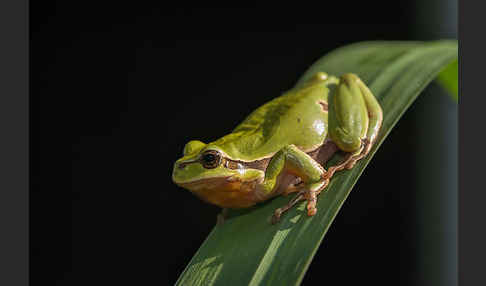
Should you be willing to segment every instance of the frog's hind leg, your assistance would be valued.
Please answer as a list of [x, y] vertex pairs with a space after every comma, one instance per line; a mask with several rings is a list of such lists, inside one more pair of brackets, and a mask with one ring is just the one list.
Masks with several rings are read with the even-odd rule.
[[335, 91], [330, 94], [329, 123], [329, 135], [332, 141], [337, 145], [339, 149], [347, 153], [343, 162], [335, 166], [329, 167], [327, 171], [323, 176], [326, 179], [330, 179], [336, 171], [352, 168], [356, 162], [366, 156], [370, 151], [375, 141], [381, 127], [382, 119], [382, 110], [377, 100], [365, 84], [355, 74], [346, 74], [340, 77], [340, 81]]

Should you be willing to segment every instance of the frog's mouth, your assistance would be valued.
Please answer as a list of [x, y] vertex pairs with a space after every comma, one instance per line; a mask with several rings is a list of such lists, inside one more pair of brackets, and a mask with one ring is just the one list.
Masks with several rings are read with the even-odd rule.
[[180, 186], [193, 192], [197, 192], [203, 189], [209, 189], [215, 191], [215, 192], [220, 191], [228, 191], [235, 190], [236, 187], [241, 185], [239, 181], [232, 179], [235, 177], [231, 175], [227, 176], [208, 178], [202, 178], [191, 181], [185, 182], [176, 182], [176, 184]]
[[251, 206], [256, 203], [253, 192], [249, 192], [243, 188], [241, 180], [236, 180], [230, 176], [224, 176], [226, 177], [209, 178], [199, 179], [191, 182], [177, 183], [177, 184], [182, 187], [189, 190], [203, 201], [225, 208], [242, 208]]
[[212, 177], [197, 178], [190, 180], [184, 181], [186, 180], [179, 181], [178, 182], [173, 174], [173, 179], [174, 183], [186, 189], [198, 188], [204, 186], [211, 186], [216, 187], [216, 186], [224, 183], [225, 182], [229, 182], [234, 181], [235, 176], [233, 175], [222, 176]]

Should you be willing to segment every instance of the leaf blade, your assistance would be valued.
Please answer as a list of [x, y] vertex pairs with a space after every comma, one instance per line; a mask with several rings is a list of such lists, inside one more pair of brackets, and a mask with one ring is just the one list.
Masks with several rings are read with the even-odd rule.
[[457, 104], [458, 100], [458, 60], [456, 60], [451, 63], [441, 72], [437, 78], [438, 83], [445, 89], [448, 91], [452, 98]]
[[357, 163], [353, 169], [335, 174], [327, 190], [320, 195], [317, 206], [319, 210], [316, 216], [308, 218], [304, 211], [304, 203], [286, 213], [279, 224], [270, 226], [270, 220], [273, 210], [287, 202], [289, 197], [280, 197], [251, 209], [231, 212], [231, 216], [224, 225], [215, 227], [195, 255], [176, 283], [178, 285], [227, 285], [231, 280], [231, 285], [298, 285], [302, 280], [305, 272], [331, 224], [362, 172], [392, 128], [417, 96], [443, 69], [457, 58], [457, 41], [440, 41], [431, 43], [415, 42], [366, 42], [354, 44], [338, 49], [324, 56], [308, 69], [297, 83], [298, 86], [317, 71], [323, 71], [338, 76], [347, 72], [357, 73], [370, 88], [381, 104], [384, 112], [384, 119], [382, 129], [376, 143], [367, 157]]

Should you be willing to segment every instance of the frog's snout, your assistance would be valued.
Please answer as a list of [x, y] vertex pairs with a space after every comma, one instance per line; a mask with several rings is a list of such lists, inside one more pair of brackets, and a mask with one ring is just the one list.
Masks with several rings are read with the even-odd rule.
[[180, 162], [175, 162], [173, 167], [172, 174], [172, 178], [173, 182], [177, 184], [177, 178], [178, 178], [180, 174], [183, 170], [182, 170], [185, 166], [183, 163], [181, 167], [181, 165]]
[[189, 168], [188, 167], [191, 163], [195, 163], [192, 161], [176, 161], [173, 166], [172, 174], [172, 178], [173, 180], [176, 184], [182, 180], [184, 180], [183, 178], [187, 177], [190, 172]]
[[187, 164], [183, 162], [175, 162], [173, 168], [172, 175], [173, 173], [173, 178], [177, 178], [185, 171], [184, 169], [186, 168]]

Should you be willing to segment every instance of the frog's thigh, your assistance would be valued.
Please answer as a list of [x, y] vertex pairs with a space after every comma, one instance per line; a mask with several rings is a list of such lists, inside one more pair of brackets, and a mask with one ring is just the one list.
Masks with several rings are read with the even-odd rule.
[[328, 118], [329, 118], [329, 135], [332, 140], [342, 151], [354, 153], [360, 151], [363, 147], [363, 141], [369, 142], [366, 154], [374, 142], [381, 126], [382, 118], [382, 110], [377, 100], [365, 84], [355, 74], [344, 74], [340, 79], [339, 83], [330, 94]]
[[332, 140], [342, 151], [349, 152], [355, 152], [359, 150], [361, 146], [361, 140], [364, 134], [366, 134], [368, 123], [368, 119], [366, 105], [359, 89], [356, 85], [348, 83], [343, 76], [340, 80], [340, 83], [332, 91], [329, 96], [329, 109], [328, 113], [329, 135]]

